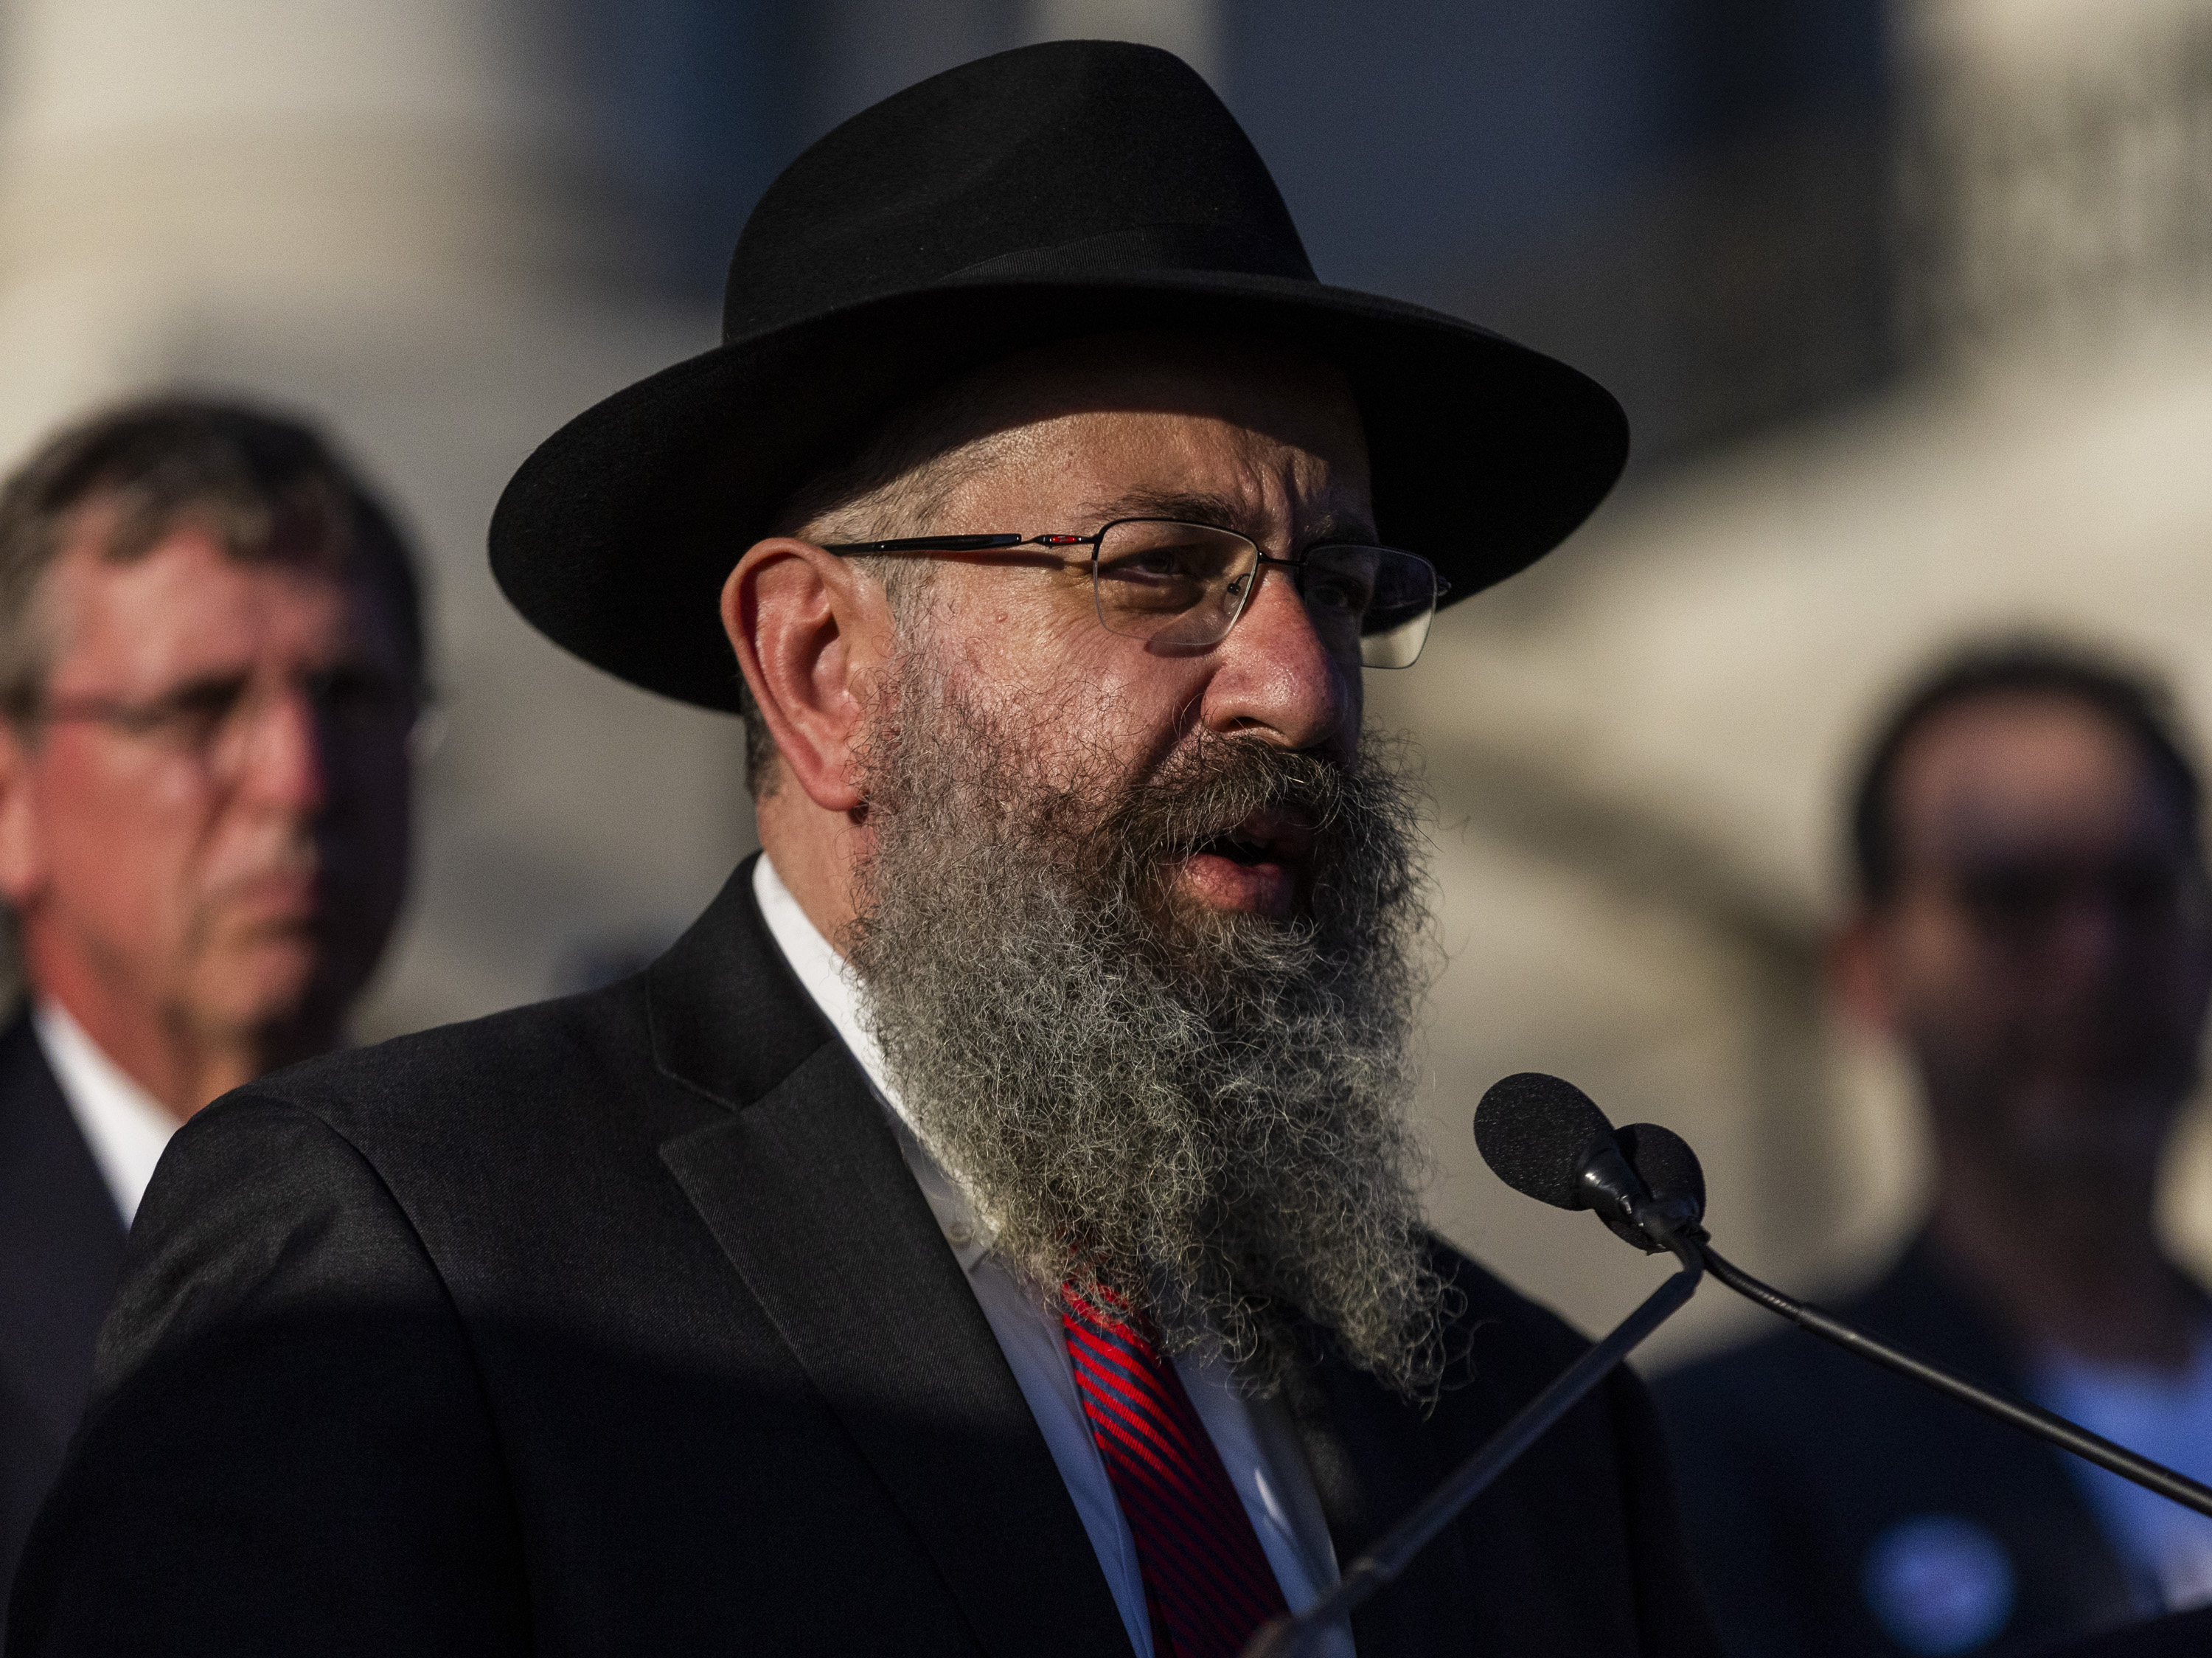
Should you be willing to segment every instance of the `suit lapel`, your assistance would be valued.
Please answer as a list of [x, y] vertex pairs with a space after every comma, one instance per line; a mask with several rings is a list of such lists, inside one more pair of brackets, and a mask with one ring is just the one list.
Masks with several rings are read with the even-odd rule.
[[[1345, 1569], [1433, 1490], [1449, 1472], [1419, 1414], [1325, 1347], [1322, 1360], [1297, 1376], [1288, 1399], [1341, 1570]], [[1417, 1658], [1451, 1649], [1468, 1627], [1462, 1587], [1467, 1581], [1463, 1545], [1455, 1526], [1431, 1543], [1396, 1582], [1386, 1587], [1352, 1618], [1353, 1641], [1361, 1658]]]
[[77, 1422], [89, 1381], [94, 1341], [119, 1277], [125, 1233], [115, 1204], [40, 1047], [27, 1012], [21, 1012], [0, 1038], [0, 1388], [16, 1393], [29, 1404], [57, 1458]]
[[[805, 1056], [731, 1115], [663, 1145], [662, 1158], [741, 1277], [923, 1541], [987, 1651], [1011, 1657], [1040, 1652], [1130, 1658], [1123, 1624], [1071, 1498], [986, 1319], [907, 1168], [866, 1078], [790, 978], [750, 903], [749, 864], [700, 924], [724, 923], [719, 940], [689, 938], [654, 970], [655, 1050], [665, 1071], [720, 1099], [794, 1047], [793, 1031], [807, 1033]], [[720, 969], [716, 995], [698, 981], [703, 969]]]

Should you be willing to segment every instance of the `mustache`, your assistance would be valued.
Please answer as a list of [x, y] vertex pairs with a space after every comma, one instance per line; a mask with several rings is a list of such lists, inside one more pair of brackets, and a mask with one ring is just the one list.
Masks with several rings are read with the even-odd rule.
[[1130, 785], [1099, 825], [1100, 836], [1122, 847], [1132, 862], [1152, 863], [1184, 857], [1228, 838], [1255, 819], [1266, 816], [1286, 820], [1322, 849], [1342, 823], [1352, 784], [1341, 762], [1310, 753], [1280, 748], [1260, 740], [1202, 734], [1152, 776]]
[[1196, 854], [1262, 843], [1299, 870], [1307, 921], [1325, 927], [1349, 916], [1399, 911], [1413, 896], [1420, 879], [1417, 850], [1401, 831], [1403, 781], [1415, 771], [1407, 742], [1372, 732], [1362, 740], [1369, 753], [1356, 765], [1328, 753], [1285, 748], [1259, 738], [1200, 733], [1152, 773], [1104, 791], [1104, 800], [1086, 808], [1087, 826], [1078, 836], [1085, 858], [1107, 886], [1158, 917], [1178, 865]]
[[307, 879], [327, 882], [337, 863], [310, 830], [280, 830], [269, 834], [254, 844], [232, 852], [209, 892], [210, 896], [220, 899], [269, 881]]

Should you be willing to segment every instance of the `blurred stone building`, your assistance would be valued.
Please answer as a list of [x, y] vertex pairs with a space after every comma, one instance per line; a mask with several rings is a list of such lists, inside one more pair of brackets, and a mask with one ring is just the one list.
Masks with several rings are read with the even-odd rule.
[[[1447, 815], [1467, 825], [1448, 867], [1468, 888], [1452, 911], [1471, 941], [1448, 983], [1437, 1062], [1449, 1098], [1506, 1068], [1568, 1068], [1621, 1115], [1669, 1121], [1706, 1152], [1717, 1232], [1790, 1282], [1820, 1283], [1869, 1268], [1911, 1217], [1922, 1171], [1905, 1083], [1893, 1062], [1827, 1027], [1817, 991], [1819, 936], [1836, 898], [1837, 803], [1865, 723], [1896, 680], [1960, 634], [2031, 625], [2107, 642], [2171, 671], [2200, 728], [2212, 725], [2212, 8], [1923, 0], [1892, 16], [1878, 326], [1869, 377], [1644, 471], [1563, 554], [1440, 630], [1451, 672], [1407, 679], [1391, 704], [1425, 735]], [[1454, 1160], [1440, 1206], [1493, 1256], [1593, 1318], [1636, 1291], [1567, 1216], [1522, 1213], [1462, 1157]], [[2212, 1148], [2193, 1124], [2167, 1204], [2175, 1240], [2200, 1266], [2212, 1264]], [[1695, 1311], [1723, 1326], [1741, 1312], [1717, 1303]], [[1525, 948], [1501, 948], [1509, 916]]]
[[[1429, 1094], [1438, 1222], [1529, 1288], [1591, 1324], [1626, 1308], [1657, 1276], [1589, 1222], [1515, 1198], [1479, 1167], [1465, 1126], [1480, 1089], [1505, 1070], [1552, 1069], [1579, 1080], [1615, 1114], [1677, 1126], [1705, 1155], [1717, 1232], [1747, 1265], [1791, 1284], [1865, 1270], [1910, 1220], [1920, 1155], [1894, 1064], [1831, 1029], [1818, 991], [1837, 788], [1861, 726], [1893, 679], [1959, 631], [2035, 621], [2114, 640], [2176, 670], [2192, 708], [2212, 716], [2212, 4], [2206, 0], [1566, 0], [1544, 8], [1479, 0], [0, 0], [0, 451], [11, 458], [60, 415], [149, 385], [228, 387], [328, 418], [419, 527], [434, 565], [443, 741], [425, 764], [421, 870], [404, 936], [362, 1025], [368, 1036], [474, 1014], [605, 975], [665, 942], [751, 843], [734, 724], [634, 692], [566, 659], [510, 615], [483, 570], [482, 533], [498, 488], [531, 445], [599, 394], [713, 342], [720, 264], [750, 203], [785, 160], [836, 120], [925, 73], [1024, 40], [1097, 34], [1170, 45], [1210, 76], [1274, 165], [1323, 277], [1455, 309], [1559, 351], [1617, 388], [1637, 424], [1639, 456], [1622, 491], [1559, 556], [1443, 620], [1419, 670], [1370, 680], [1378, 714], [1418, 737], [1439, 805], [1437, 867], [1451, 962], [1436, 995]], [[2175, 1182], [2176, 1234], [2212, 1266], [2212, 1145]], [[1736, 1314], [1696, 1306], [1672, 1344], [1712, 1340]]]

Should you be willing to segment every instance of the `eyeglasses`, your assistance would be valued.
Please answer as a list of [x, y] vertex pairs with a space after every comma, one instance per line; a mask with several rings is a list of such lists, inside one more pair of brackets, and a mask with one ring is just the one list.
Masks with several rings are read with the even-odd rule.
[[[137, 702], [94, 696], [32, 700], [17, 716], [40, 725], [69, 722], [94, 722], [201, 763], [212, 771], [228, 776], [243, 764], [255, 731], [280, 696], [273, 687], [246, 675], [191, 682], [166, 695]], [[422, 692], [373, 668], [343, 667], [301, 675], [284, 683], [304, 697], [321, 728], [341, 744], [407, 736], [423, 710]]]
[[2135, 853], [2104, 862], [2050, 858], [2008, 858], [1972, 865], [1954, 875], [1951, 891], [1967, 916], [1985, 936], [2018, 945], [2040, 945], [2051, 938], [2070, 910], [2085, 905], [2099, 909], [2127, 932], [2142, 935], [2201, 917], [2206, 897], [2203, 881], [2187, 856]]
[[1237, 621], [1265, 564], [1288, 570], [1323, 645], [1340, 660], [1385, 669], [1410, 667], [1423, 649], [1439, 596], [1449, 589], [1427, 560], [1410, 552], [1376, 546], [1329, 544], [1310, 548], [1297, 559], [1267, 558], [1250, 538], [1217, 527], [1164, 519], [1133, 518], [1109, 521], [1096, 535], [999, 533], [921, 537], [827, 546], [824, 550], [842, 555], [981, 552], [1033, 546], [1049, 548], [1087, 547], [1097, 619], [1109, 631], [1177, 651], [1200, 651], [1221, 642]]

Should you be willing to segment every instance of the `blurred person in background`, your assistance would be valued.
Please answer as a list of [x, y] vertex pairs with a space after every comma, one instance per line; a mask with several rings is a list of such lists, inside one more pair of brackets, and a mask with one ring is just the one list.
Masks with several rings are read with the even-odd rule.
[[315, 433], [298, 423], [227, 404], [173, 399], [124, 406], [52, 436], [0, 491], [0, 887], [18, 931], [26, 996], [0, 1038], [0, 1588], [83, 1406], [99, 1325], [116, 1288], [127, 1228], [171, 1131], [216, 1096], [272, 1069], [331, 1049], [391, 931], [406, 881], [410, 820], [410, 739], [423, 658], [421, 606], [412, 557], [385, 511]]
[[[1933, 1203], [1924, 1227], [1887, 1277], [1839, 1310], [1881, 1336], [2203, 1480], [2212, 1480], [2212, 1306], [2161, 1247], [2154, 1215], [2160, 1166], [2176, 1118], [2197, 1081], [2212, 958], [2197, 777], [2162, 685], [2102, 656], [2051, 641], [2018, 640], [1972, 648], [1944, 663], [1905, 697], [1872, 744], [1851, 812], [1857, 907], [1832, 948], [1832, 983], [1845, 1012], [1898, 1041], [1918, 1072], [1934, 1153]], [[1685, 1368], [1661, 1382], [1700, 1569], [1736, 1658], [2025, 1651], [2054, 1637], [2212, 1599], [2212, 1521], [1793, 1330]]]

